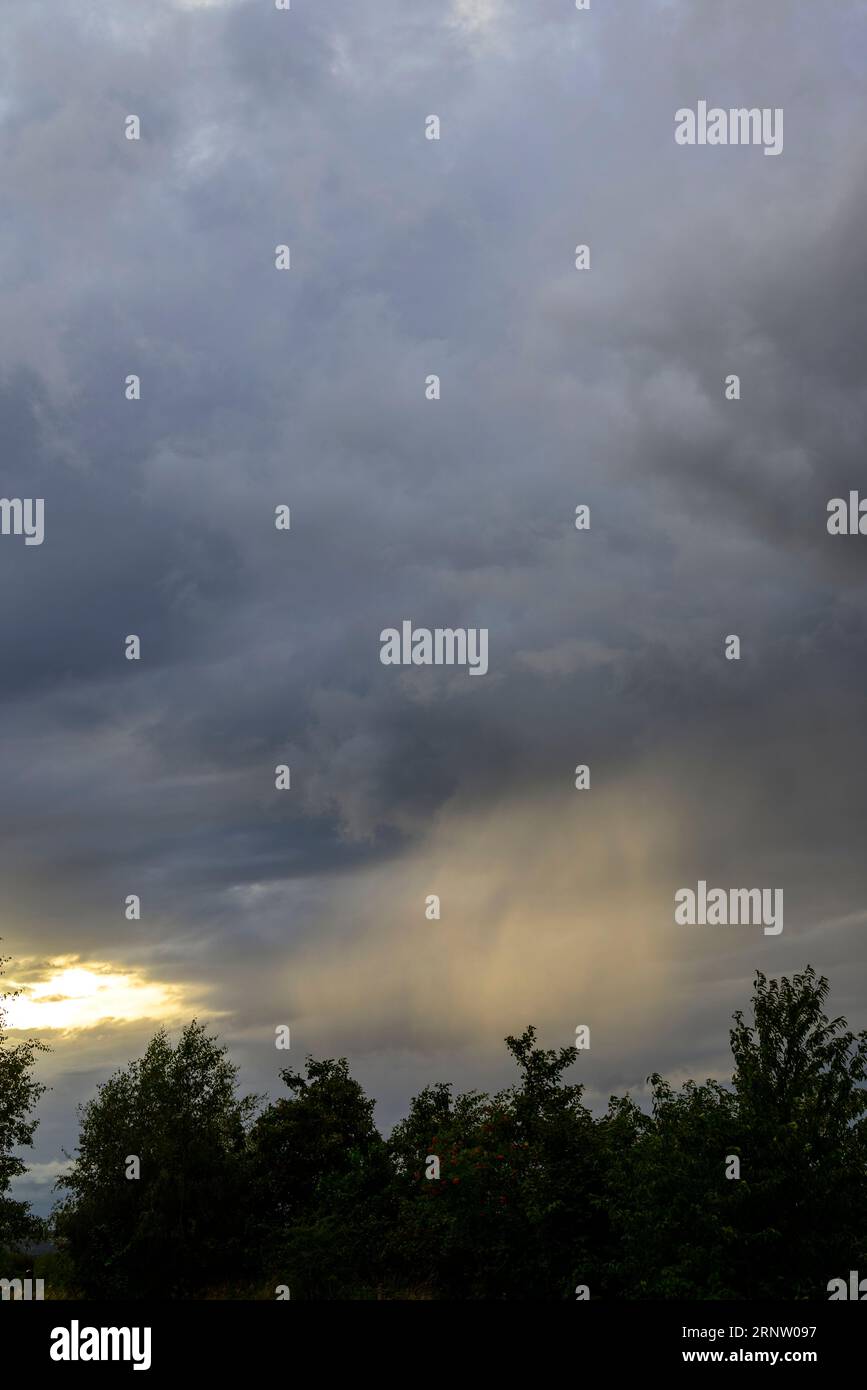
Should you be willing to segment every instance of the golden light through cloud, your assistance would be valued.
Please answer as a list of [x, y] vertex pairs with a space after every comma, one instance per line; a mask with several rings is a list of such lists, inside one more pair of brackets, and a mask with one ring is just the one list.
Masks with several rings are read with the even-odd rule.
[[8, 989], [23, 991], [17, 997], [6, 1000], [7, 1028], [11, 1030], [74, 1032], [110, 1023], [132, 1023], [146, 1020], [166, 1024], [189, 1019], [193, 1014], [213, 1016], [213, 1011], [203, 1007], [188, 987], [147, 979], [142, 971], [118, 968], [106, 962], [82, 961], [76, 956], [65, 956], [41, 961], [17, 961], [16, 978], [8, 980]]

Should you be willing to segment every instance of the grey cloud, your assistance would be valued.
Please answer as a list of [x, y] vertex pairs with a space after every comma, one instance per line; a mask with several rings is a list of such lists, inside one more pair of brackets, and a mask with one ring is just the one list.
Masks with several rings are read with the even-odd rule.
[[[726, 1011], [741, 1000], [754, 962], [802, 964], [802, 947], [863, 979], [852, 916], [860, 904], [865, 626], [862, 547], [825, 533], [825, 502], [863, 479], [863, 116], [856, 6], [727, 5], [724, 14], [680, 3], [575, 11], [343, 1], [276, 14], [260, 4], [73, 9], [8, 0], [1, 48], [16, 61], [0, 120], [5, 189], [0, 410], [6, 494], [47, 498], [45, 545], [1, 538], [3, 864], [9, 944], [146, 962], [181, 979], [210, 981], [244, 1048], [287, 998], [322, 1051], [353, 1040], [393, 1112], [413, 1047], [418, 1064], [497, 1073], [495, 1028], [523, 1026], [529, 1008], [562, 1031], [570, 1004], [540, 974], [555, 963], [616, 1008], [621, 951], [609, 957], [587, 924], [563, 940], [543, 923], [538, 976], [522, 997], [520, 959], [534, 953], [534, 911], [566, 920], [578, 834], [546, 859], [551, 888], [528, 896], [484, 836], [489, 827], [573, 817], [572, 767], [590, 761], [596, 788], [623, 796], [603, 817], [611, 837], [658, 814], [667, 836], [634, 874], [624, 935], [638, 938], [641, 912], [656, 925], [660, 992], [684, 992], [670, 1029], [637, 1007], [635, 1030], [588, 1067], [599, 1091], [652, 1065], [720, 1059]], [[482, 939], [468, 969], [484, 995], [485, 957], [505, 935], [514, 959], [497, 958], [504, 1006], [474, 1006], [469, 989], [446, 1017], [424, 984], [425, 956], [402, 947], [420, 892], [452, 862], [447, 831], [468, 819], [492, 887], [461, 909]], [[781, 945], [670, 938], [670, 888], [712, 873], [785, 879], [788, 923]], [[481, 682], [380, 666], [378, 632], [402, 620], [490, 628], [491, 673]], [[677, 149], [672, 114], [698, 99], [786, 107], [786, 152]], [[151, 911], [146, 935], [118, 921], [118, 903], [139, 884]], [[369, 958], [373, 996], [353, 998], [346, 981]], [[273, 765], [292, 763], [292, 795], [274, 795]], [[143, 637], [140, 667], [121, 657], [127, 632]], [[578, 502], [591, 504], [592, 530], [576, 534], [571, 520]], [[745, 642], [739, 666], [721, 656], [729, 631]], [[575, 244], [592, 245], [590, 274], [571, 268]], [[144, 120], [140, 145], [121, 135], [128, 111]], [[126, 373], [141, 373], [143, 400], [123, 401]], [[273, 530], [274, 505], [292, 506], [292, 532]], [[727, 373], [742, 374], [743, 400], [722, 399]], [[293, 271], [277, 275], [273, 250], [291, 244]], [[442, 401], [424, 401], [424, 377], [442, 375]], [[524, 941], [509, 914], [516, 895], [529, 917]], [[442, 116], [442, 141], [422, 139], [428, 113]], [[708, 1025], [693, 1000], [711, 989]]]

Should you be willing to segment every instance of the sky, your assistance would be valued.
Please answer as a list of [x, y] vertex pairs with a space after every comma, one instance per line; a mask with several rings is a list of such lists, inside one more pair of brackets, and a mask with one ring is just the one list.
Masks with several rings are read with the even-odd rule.
[[[45, 499], [44, 543], [0, 535], [0, 950], [9, 957], [11, 1039], [31, 1032], [50, 1044], [32, 1166], [15, 1190], [42, 1211], [77, 1131], [76, 1109], [160, 1027], [207, 1018], [229, 1046], [245, 1089], [279, 1095], [281, 1066], [346, 1055], [388, 1129], [429, 1081], [494, 1090], [514, 1077], [502, 1039], [534, 1022], [545, 1047], [568, 1046], [580, 1024], [592, 1031], [573, 1073], [594, 1109], [628, 1088], [641, 1101], [647, 1074], [727, 1078], [730, 1013], [748, 1002], [754, 970], [776, 975], [814, 965], [832, 980], [831, 1008], [865, 1027], [866, 538], [828, 535], [827, 501], [867, 486], [866, 3], [774, 0], [595, 0], [581, 13], [567, 0], [296, 0], [286, 12], [266, 0], [5, 0], [0, 17], [0, 419], [3, 496]], [[489, 631], [489, 671], [382, 665], [379, 633], [402, 623]], [[785, 930], [676, 924], [673, 894], [697, 884], [784, 890]], [[699, 103], [784, 110], [784, 148], [678, 146], [674, 113]], [[291, 1052], [274, 1050], [277, 1026], [291, 1026]], [[591, 768], [590, 790], [575, 790], [576, 765]], [[140, 376], [141, 400], [125, 399], [127, 375]], [[125, 659], [127, 635], [140, 636], [141, 660]], [[276, 246], [291, 247], [291, 269], [275, 268]], [[576, 270], [576, 245], [590, 246], [590, 269]], [[129, 894], [141, 897], [141, 920], [124, 916]], [[291, 529], [275, 528], [276, 507], [291, 507]], [[291, 767], [290, 789], [274, 788], [279, 764]], [[575, 529], [576, 506], [590, 507], [590, 529]]]

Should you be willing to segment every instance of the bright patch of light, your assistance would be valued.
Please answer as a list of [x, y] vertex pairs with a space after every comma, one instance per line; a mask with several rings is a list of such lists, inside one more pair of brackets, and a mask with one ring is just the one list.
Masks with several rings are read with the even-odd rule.
[[127, 1023], [147, 1020], [166, 1023], [206, 1012], [192, 1003], [186, 987], [146, 979], [141, 972], [119, 970], [103, 962], [79, 962], [78, 957], [63, 957], [45, 963], [32, 979], [8, 980], [8, 987], [22, 990], [17, 998], [7, 999], [5, 1006], [7, 1028], [28, 1031], [52, 1030], [76, 1031], [110, 1023]]

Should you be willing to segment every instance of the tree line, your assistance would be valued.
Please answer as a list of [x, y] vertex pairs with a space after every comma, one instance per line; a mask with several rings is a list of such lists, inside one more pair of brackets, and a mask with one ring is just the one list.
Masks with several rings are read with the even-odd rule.
[[[342, 1059], [307, 1060], [303, 1071], [281, 1070], [286, 1093], [274, 1100], [243, 1094], [226, 1047], [195, 1020], [174, 1041], [161, 1029], [141, 1057], [112, 1075], [80, 1110], [80, 1136], [50, 1221], [42, 1224], [7, 1191], [25, 1163], [11, 1151], [31, 1143], [41, 1086], [32, 1079], [39, 1043], [16, 1043], [0, 1030], [0, 1245], [12, 1261], [28, 1240], [48, 1234], [56, 1249], [36, 1259], [48, 1296], [89, 1298], [514, 1299], [824, 1299], [829, 1281], [867, 1267], [867, 1037], [825, 1012], [829, 983], [810, 966], [788, 979], [756, 974], [749, 1018], [736, 1011], [731, 1030], [732, 1080], [670, 1086], [658, 1073], [650, 1077], [650, 1106], [643, 1110], [630, 1095], [612, 1097], [605, 1115], [594, 1115], [584, 1102], [584, 1087], [566, 1076], [580, 1054], [574, 1047], [543, 1049], [533, 1027], [504, 1040], [518, 1072], [514, 1084], [492, 1095], [440, 1083], [423, 1088], [387, 1138], [376, 1127], [373, 1104]], [[138, 1157], [140, 1177], [126, 1177], [132, 1155]]]

